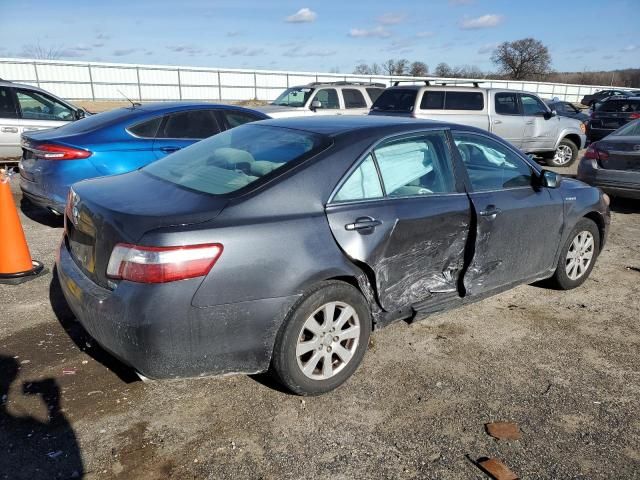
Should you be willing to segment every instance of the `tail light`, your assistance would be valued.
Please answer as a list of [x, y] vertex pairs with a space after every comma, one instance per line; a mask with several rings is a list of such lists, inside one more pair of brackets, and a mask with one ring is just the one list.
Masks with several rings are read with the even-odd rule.
[[141, 283], [164, 283], [207, 275], [220, 256], [223, 250], [223, 245], [215, 243], [184, 246], [161, 247], [141, 246], [119, 243], [113, 249], [107, 268], [107, 277]]
[[599, 161], [604, 160], [608, 160], [609, 156], [608, 152], [600, 150], [598, 150], [598, 143], [592, 143], [588, 148], [585, 154], [585, 158], [594, 160]]
[[640, 117], [640, 112], [635, 112], [630, 114], [630, 119], [639, 119]]
[[84, 159], [91, 156], [92, 152], [88, 150], [80, 149], [61, 145], [49, 144], [36, 145], [32, 151], [35, 157], [50, 160], [69, 160]]

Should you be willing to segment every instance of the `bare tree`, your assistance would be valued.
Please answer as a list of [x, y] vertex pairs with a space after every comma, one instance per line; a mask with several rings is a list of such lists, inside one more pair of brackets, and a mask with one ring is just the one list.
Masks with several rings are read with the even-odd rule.
[[428, 66], [423, 62], [417, 61], [415, 61], [410, 65], [409, 70], [409, 74], [412, 76], [418, 77], [425, 76], [428, 74]]
[[372, 70], [370, 66], [364, 63], [362, 63], [355, 66], [353, 73], [355, 74], [370, 75], [372, 74]]
[[25, 57], [36, 59], [47, 60], [56, 60], [61, 58], [62, 56], [63, 49], [57, 46], [45, 47], [42, 46], [39, 41], [35, 44], [28, 44], [23, 47], [21, 55]]
[[387, 75], [394, 75], [396, 72], [396, 61], [392, 59], [389, 59], [381, 64], [382, 71]]
[[492, 62], [497, 65], [501, 73], [514, 80], [535, 79], [547, 74], [551, 71], [551, 58], [547, 47], [538, 40], [531, 38], [525, 38], [511, 42], [504, 42], [495, 49], [491, 57]]
[[436, 67], [434, 72], [436, 76], [443, 77], [452, 77], [453, 75], [453, 71], [449, 65], [447, 63], [441, 62]]
[[398, 59], [395, 63], [395, 70], [394, 74], [397, 75], [407, 75], [408, 73], [410, 63], [409, 60], [405, 59]]

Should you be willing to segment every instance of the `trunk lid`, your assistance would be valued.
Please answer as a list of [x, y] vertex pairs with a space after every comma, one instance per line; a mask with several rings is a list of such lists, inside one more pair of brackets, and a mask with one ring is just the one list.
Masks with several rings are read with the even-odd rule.
[[640, 171], [640, 138], [636, 136], [630, 137], [618, 136], [612, 137], [610, 136], [597, 143], [597, 147], [598, 151], [604, 153], [605, 155], [600, 154], [599, 165], [604, 169], [619, 170]]
[[601, 129], [608, 129], [615, 130], [623, 126], [635, 118], [640, 117], [640, 100], [630, 99], [612, 99], [600, 104], [593, 113], [590, 122], [591, 127]]
[[207, 221], [217, 216], [229, 202], [226, 198], [195, 192], [139, 171], [125, 174], [75, 183], [65, 213], [65, 229], [67, 246], [73, 259], [89, 278], [103, 287], [109, 287], [106, 276], [106, 271], [111, 252], [117, 243], [137, 243], [146, 232], [165, 227], [190, 225]]

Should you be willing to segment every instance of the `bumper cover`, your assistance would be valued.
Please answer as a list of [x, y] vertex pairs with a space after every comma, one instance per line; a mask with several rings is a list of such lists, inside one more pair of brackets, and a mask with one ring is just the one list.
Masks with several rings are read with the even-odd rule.
[[57, 269], [62, 291], [73, 313], [86, 330], [104, 349], [148, 378], [192, 377], [233, 373], [255, 373], [268, 369], [277, 332], [287, 312], [298, 297], [294, 296], [267, 299], [201, 308], [191, 306], [191, 299], [203, 279], [199, 278], [163, 284], [148, 285], [122, 282], [113, 291], [100, 287], [87, 278], [71, 257], [66, 245], [62, 241], [57, 262]]
[[582, 161], [579, 166], [578, 171], [577, 178], [582, 181], [596, 187], [613, 196], [636, 199], [640, 199], [640, 171], [608, 170], [594, 167], [591, 162]]

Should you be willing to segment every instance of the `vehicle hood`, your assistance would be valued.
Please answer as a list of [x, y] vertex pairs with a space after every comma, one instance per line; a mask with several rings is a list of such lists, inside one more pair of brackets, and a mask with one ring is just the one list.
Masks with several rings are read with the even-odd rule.
[[307, 110], [303, 107], [288, 107], [273, 105], [265, 105], [267, 106], [254, 107], [254, 109], [267, 115], [273, 118], [277, 118], [282, 117], [299, 115]]

